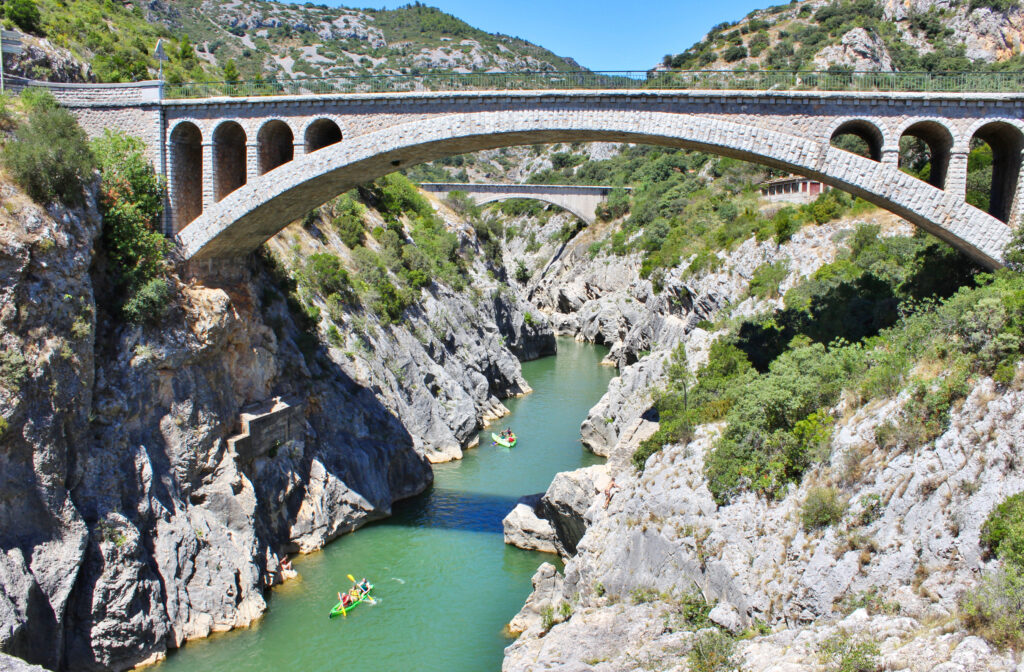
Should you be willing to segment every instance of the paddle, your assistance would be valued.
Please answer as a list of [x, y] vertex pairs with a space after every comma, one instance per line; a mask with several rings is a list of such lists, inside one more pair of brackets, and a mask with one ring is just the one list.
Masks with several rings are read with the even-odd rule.
[[[371, 604], [375, 604], [375, 600], [368, 595], [368, 591], [364, 591], [360, 587], [361, 599], [369, 601]], [[347, 578], [348, 578], [352, 581], [354, 585], [357, 585], [357, 582], [351, 574], [347, 574]]]

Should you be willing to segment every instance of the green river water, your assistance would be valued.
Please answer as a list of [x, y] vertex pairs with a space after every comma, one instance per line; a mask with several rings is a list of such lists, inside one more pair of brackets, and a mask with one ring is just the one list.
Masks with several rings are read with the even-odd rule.
[[[523, 373], [535, 392], [505, 402], [512, 414], [481, 433], [480, 448], [468, 451], [464, 460], [435, 466], [435, 485], [425, 495], [395, 504], [393, 516], [336, 540], [320, 552], [293, 560], [300, 577], [273, 590], [265, 616], [252, 627], [189, 643], [160, 666], [158, 672], [200, 671], [269, 672], [355, 670], [361, 672], [403, 672], [429, 670], [452, 672], [498, 672], [508, 639], [501, 631], [529, 594], [531, 576], [542, 561], [554, 561], [554, 556], [507, 547], [503, 542], [501, 521], [521, 495], [544, 491], [555, 473], [596, 463], [598, 459], [581, 447], [578, 428], [590, 407], [600, 398], [616, 371], [598, 364], [608, 349], [559, 338], [559, 355], [523, 364]], [[373, 581], [378, 605], [362, 604], [345, 618], [328, 619], [338, 590], [349, 588], [349, 574]], [[492, 445], [490, 433], [511, 425], [520, 439], [513, 450]]]

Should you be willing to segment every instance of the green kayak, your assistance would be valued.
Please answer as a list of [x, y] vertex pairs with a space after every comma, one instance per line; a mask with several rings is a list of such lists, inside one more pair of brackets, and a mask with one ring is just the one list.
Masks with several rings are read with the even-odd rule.
[[496, 434], [492, 433], [492, 438], [495, 443], [504, 447], [508, 447], [510, 448], [515, 446], [517, 442], [517, 438], [514, 434], [509, 438], [504, 438]]
[[350, 611], [360, 604], [365, 601], [372, 603], [374, 603], [374, 599], [370, 596], [370, 592], [373, 588], [373, 584], [368, 584], [368, 588], [360, 594], [360, 597], [354, 601], [349, 603], [347, 606], [340, 602], [333, 607], [330, 612], [329, 617], [332, 618], [339, 616], [339, 615], [344, 616]]

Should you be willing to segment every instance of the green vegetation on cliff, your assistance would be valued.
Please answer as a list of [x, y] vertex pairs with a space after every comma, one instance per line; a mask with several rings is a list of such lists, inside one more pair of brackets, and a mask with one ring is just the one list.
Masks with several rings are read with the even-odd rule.
[[788, 71], [829, 69], [835, 72], [850, 71], [852, 67], [840, 64], [821, 65], [822, 60], [830, 60], [822, 52], [828, 48], [841, 51], [844, 40], [853, 30], [860, 31], [849, 41], [858, 42], [857, 57], [865, 60], [860, 69], [945, 72], [1020, 69], [1024, 64], [1019, 55], [998, 61], [972, 60], [967, 57], [964, 38], [950, 26], [952, 19], [985, 6], [999, 12], [1009, 11], [1014, 5], [997, 0], [941, 5], [937, 3], [922, 9], [917, 5], [893, 18], [896, 11], [875, 0], [836, 0], [819, 6], [808, 2], [795, 2], [754, 11], [739, 21], [715, 25], [702, 40], [681, 53], [665, 55], [662, 66], [676, 69], [759, 69]]
[[945, 246], [925, 236], [880, 238], [877, 229], [863, 225], [848, 241], [848, 252], [786, 293], [784, 309], [736, 325], [712, 347], [708, 362], [692, 380], [681, 351], [668, 370], [668, 384], [655, 403], [662, 420], [659, 431], [641, 445], [633, 459], [638, 468], [665, 443], [689, 440], [696, 424], [725, 419], [725, 428], [706, 459], [705, 469], [712, 495], [722, 504], [746, 490], [777, 498], [812, 465], [827, 458], [832, 420], [829, 412], [844, 391], [849, 404], [892, 396], [904, 390], [910, 393], [901, 414], [878, 430], [877, 442], [894, 450], [913, 449], [945, 431], [950, 406], [965, 395], [973, 378], [988, 374], [1005, 383], [1013, 378], [1024, 347], [1024, 276], [1009, 270], [975, 275], [976, 269]]
[[[4, 164], [20, 187], [36, 201], [44, 204], [59, 201], [67, 205], [82, 204], [84, 184], [90, 179], [96, 163], [89, 148], [86, 136], [71, 113], [58, 105], [50, 92], [27, 88], [19, 98], [18, 111], [8, 120], [13, 127], [12, 137], [4, 142], [2, 156]], [[2, 107], [7, 108], [6, 99]]]
[[340, 7], [247, 0], [229, 5], [209, 0], [177, 0], [170, 2], [91, 0], [11, 0], [3, 5], [8, 23], [67, 48], [83, 62], [89, 63], [96, 78], [106, 83], [155, 79], [159, 65], [153, 56], [157, 40], [163, 39], [169, 60], [163, 72], [170, 83], [186, 81], [229, 81], [233, 79], [284, 79], [347, 75], [410, 74], [461, 67], [472, 71], [568, 69], [579, 67], [540, 47], [515, 38], [487, 33], [435, 8], [416, 3], [391, 10], [357, 10]]
[[963, 596], [960, 606], [968, 628], [999, 646], [1019, 649], [1024, 646], [1024, 493], [1019, 493], [1004, 500], [989, 516], [982, 527], [980, 541], [983, 547], [1002, 561], [1003, 566], [999, 569], [986, 573], [977, 587]]

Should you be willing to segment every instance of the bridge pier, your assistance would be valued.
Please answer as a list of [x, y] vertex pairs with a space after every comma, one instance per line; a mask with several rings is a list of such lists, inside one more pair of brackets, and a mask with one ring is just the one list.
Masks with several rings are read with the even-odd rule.
[[259, 145], [256, 141], [246, 143], [246, 153], [247, 183], [251, 183], [260, 176]]
[[881, 156], [880, 161], [884, 164], [888, 164], [898, 168], [900, 155], [899, 146], [883, 146], [881, 150]]
[[965, 149], [955, 150], [950, 152], [946, 177], [945, 190], [958, 200], [964, 200], [966, 195], [966, 183], [968, 168], [968, 156], [969, 152]]
[[211, 139], [204, 139], [202, 146], [202, 174], [204, 179], [202, 181], [202, 211], [206, 213], [216, 202], [216, 196], [215, 189], [216, 179], [214, 155], [215, 145]]

